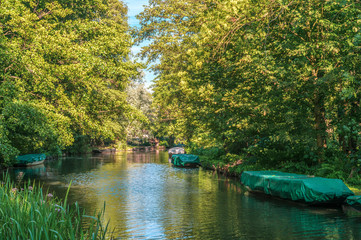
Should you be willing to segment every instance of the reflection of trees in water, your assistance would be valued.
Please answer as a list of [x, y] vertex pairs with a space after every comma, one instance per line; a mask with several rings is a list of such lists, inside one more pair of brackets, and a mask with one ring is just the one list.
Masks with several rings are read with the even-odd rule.
[[47, 162], [48, 170], [54, 172], [54, 174], [67, 174], [72, 173], [87, 172], [99, 168], [104, 164], [112, 163], [116, 162], [117, 155], [113, 153], [114, 154], [101, 154], [87, 155], [72, 157], [68, 157], [52, 161]]
[[141, 163], [164, 163], [168, 162], [168, 154], [165, 152], [160, 151], [156, 150], [158, 151], [148, 152], [136, 152], [127, 155], [127, 160], [128, 162]]
[[25, 168], [14, 168], [10, 173], [13, 178], [19, 183], [23, 181], [28, 179], [32, 179], [40, 177], [46, 176], [46, 169], [43, 163], [39, 165]]
[[129, 155], [127, 156], [127, 160], [131, 162], [138, 163], [148, 163], [152, 162], [152, 158], [151, 158], [150, 154], [144, 153], [133, 153], [135, 154]]
[[126, 239], [144, 233], [150, 238], [155, 234], [171, 239], [179, 238], [212, 239], [240, 239], [244, 238], [263, 239], [361, 239], [361, 228], [360, 217], [348, 217], [339, 210], [307, 207], [290, 202], [261, 195], [247, 194], [238, 180], [228, 179], [215, 173], [198, 169], [169, 168], [167, 164], [147, 164], [151, 163], [168, 163], [168, 154], [163, 152], [139, 153], [118, 153], [114, 155], [98, 155], [68, 158], [47, 163], [34, 169], [13, 169], [13, 175], [25, 178], [31, 175], [44, 182], [44, 186], [56, 191], [56, 196], [61, 197], [66, 193], [66, 184], [73, 179], [73, 184], [69, 197], [70, 202], [78, 201], [82, 207], [90, 214], [96, 209], [101, 209], [106, 200], [106, 219], [111, 219], [111, 228], [117, 227], [115, 237], [122, 235]]
[[[188, 190], [177, 189], [176, 194], [170, 190], [166, 196], [173, 209], [171, 220], [163, 223], [167, 226], [167, 237], [171, 239], [190, 236], [201, 239], [238, 239], [242, 238], [265, 239], [360, 239], [361, 225], [357, 220], [346, 218], [339, 209], [312, 208], [287, 201], [268, 197], [264, 194], [260, 195], [248, 194], [238, 181], [234, 181], [215, 174], [202, 171], [190, 173], [177, 170], [176, 175], [178, 179], [182, 179]], [[177, 232], [173, 227], [178, 225], [182, 228]]]

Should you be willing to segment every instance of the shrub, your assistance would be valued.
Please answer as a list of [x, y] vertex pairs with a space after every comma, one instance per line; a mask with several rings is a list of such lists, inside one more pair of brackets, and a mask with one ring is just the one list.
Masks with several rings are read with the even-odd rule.
[[159, 146], [163, 146], [168, 147], [169, 145], [167, 141], [165, 140], [159, 142]]
[[207, 148], [194, 148], [192, 149], [188, 148], [187, 151], [188, 153], [188, 151], [194, 154], [199, 155], [207, 156], [208, 157], [215, 160], [220, 160], [221, 156], [223, 156], [225, 153], [224, 149], [217, 147], [211, 147]]

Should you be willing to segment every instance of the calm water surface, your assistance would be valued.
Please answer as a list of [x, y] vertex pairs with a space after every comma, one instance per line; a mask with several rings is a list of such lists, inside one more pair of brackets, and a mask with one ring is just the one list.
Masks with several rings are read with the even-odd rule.
[[211, 172], [200, 169], [187, 169], [173, 168], [168, 162], [168, 154], [164, 152], [151, 152], [149, 153], [118, 153], [110, 155], [93, 155], [78, 157], [70, 157], [55, 161], [48, 162], [44, 165], [29, 169], [14, 169], [12, 175], [17, 179], [37, 179], [56, 193], [60, 197], [64, 196], [68, 186], [71, 181], [70, 202], [77, 202], [90, 214], [102, 208], [106, 202], [105, 218], [110, 221], [110, 226], [114, 231], [113, 236], [117, 239], [268, 239], [361, 239], [361, 217], [344, 212], [339, 209], [332, 209], [305, 207], [286, 201], [272, 199], [261, 195], [250, 194], [243, 189], [238, 181], [224, 178]]

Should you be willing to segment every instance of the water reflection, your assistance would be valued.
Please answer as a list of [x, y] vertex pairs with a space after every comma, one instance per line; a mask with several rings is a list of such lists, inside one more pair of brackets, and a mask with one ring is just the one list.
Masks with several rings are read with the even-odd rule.
[[360, 216], [352, 217], [337, 209], [311, 208], [288, 202], [259, 195], [250, 194], [244, 190], [238, 181], [224, 178], [213, 173], [199, 169], [184, 169], [171, 167], [168, 161], [168, 156], [166, 152], [151, 152], [123, 153], [66, 158], [56, 161], [51, 161], [36, 169], [13, 169], [12, 176], [17, 177], [35, 179], [39, 180], [61, 197], [65, 195], [66, 190], [71, 181], [70, 202], [76, 201], [90, 213], [102, 208], [106, 201], [106, 219], [111, 221], [110, 227], [114, 230], [114, 237], [125, 239], [182, 239], [186, 238], [199, 239], [361, 239], [361, 220]]

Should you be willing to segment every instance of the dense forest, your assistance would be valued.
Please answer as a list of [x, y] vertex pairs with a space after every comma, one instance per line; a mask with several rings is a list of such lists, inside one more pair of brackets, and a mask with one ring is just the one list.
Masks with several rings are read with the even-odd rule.
[[[15, 155], [44, 152], [55, 155], [65, 151], [76, 152], [88, 145], [114, 141], [124, 141], [129, 137], [135, 137], [147, 132], [159, 139], [166, 139], [187, 145], [188, 150], [201, 155], [213, 165], [238, 165], [237, 172], [246, 169], [280, 169], [340, 178], [355, 183], [360, 181], [357, 173], [361, 162], [360, 140], [361, 124], [360, 98], [361, 92], [361, 1], [281, 0], [262, 1], [244, 0], [151, 0], [139, 16], [140, 28], [131, 29], [127, 22], [127, 7], [123, 2], [116, 0], [21, 0], [0, 1], [0, 157], [2, 166], [11, 165]], [[156, 75], [151, 96], [139, 81], [144, 65], [131, 58], [131, 46], [149, 41], [140, 54]]]
[[158, 112], [157, 134], [174, 137], [187, 143], [189, 148], [194, 152], [224, 163], [241, 162], [242, 166], [238, 171], [245, 169], [282, 169], [340, 178], [350, 181], [357, 181], [357, 172], [361, 162], [360, 142], [361, 120], [360, 102], [361, 44], [361, 1], [330, 1], [313, 0], [301, 1], [297, 0], [289, 1], [217, 0], [195, 1], [152, 0], [138, 17], [142, 24], [136, 33], [137, 41], [151, 40], [151, 44], [143, 48], [142, 55], [158, 75], [154, 85], [154, 104]]

